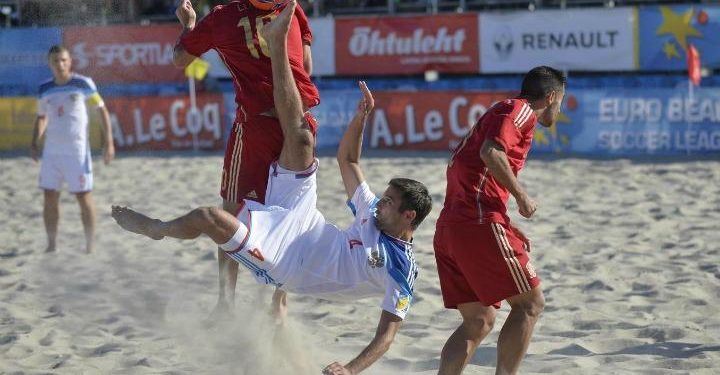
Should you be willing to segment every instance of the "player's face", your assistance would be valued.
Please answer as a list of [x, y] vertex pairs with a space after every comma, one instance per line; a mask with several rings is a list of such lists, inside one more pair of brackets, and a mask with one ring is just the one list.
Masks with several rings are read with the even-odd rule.
[[54, 76], [57, 77], [67, 77], [70, 73], [71, 66], [72, 60], [68, 52], [64, 51], [59, 52], [51, 54], [49, 57], [49, 64]]
[[559, 116], [561, 105], [563, 101], [565, 93], [564, 88], [561, 92], [556, 92], [548, 97], [549, 104], [547, 108], [543, 113], [542, 118], [539, 119], [539, 121], [543, 126], [548, 127], [555, 125]]
[[403, 199], [393, 186], [389, 186], [384, 193], [377, 204], [376, 221], [375, 219], [376, 227], [379, 229], [386, 232], [394, 232], [399, 223], [402, 215], [400, 211], [400, 207]]

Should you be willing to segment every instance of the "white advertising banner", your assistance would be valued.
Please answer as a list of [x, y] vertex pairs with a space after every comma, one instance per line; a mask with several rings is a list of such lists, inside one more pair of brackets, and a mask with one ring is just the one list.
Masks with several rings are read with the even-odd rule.
[[480, 64], [482, 73], [508, 73], [525, 72], [538, 65], [546, 65], [565, 70], [596, 71], [628, 71], [637, 69], [637, 50], [635, 44], [634, 30], [636, 13], [634, 8], [571, 10], [526, 11], [501, 14], [481, 14], [479, 18], [480, 28]]
[[[312, 52], [313, 62], [313, 76], [329, 76], [335, 74], [335, 39], [334, 35], [335, 27], [333, 18], [310, 18], [310, 24], [313, 35]], [[230, 72], [218, 55], [214, 50], [210, 50], [201, 57], [211, 64], [208, 75], [215, 78], [231, 78]]]
[[313, 66], [312, 76], [328, 76], [335, 75], [336, 71], [335, 66], [335, 20], [330, 16], [325, 18], [310, 18], [309, 21], [313, 36], [312, 50]]

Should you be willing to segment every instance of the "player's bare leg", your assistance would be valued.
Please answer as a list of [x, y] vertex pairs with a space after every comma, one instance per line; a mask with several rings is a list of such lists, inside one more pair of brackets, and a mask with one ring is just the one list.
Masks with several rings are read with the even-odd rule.
[[171, 237], [181, 239], [193, 239], [205, 234], [218, 244], [227, 243], [237, 231], [241, 224], [234, 216], [216, 207], [206, 207], [194, 209], [187, 214], [167, 222], [149, 217], [126, 207], [112, 206], [112, 216], [121, 227], [125, 230], [159, 240], [165, 237]]
[[516, 374], [529, 345], [534, 328], [544, 307], [545, 300], [542, 291], [540, 287], [536, 287], [530, 291], [510, 298], [506, 300], [511, 306], [511, 310], [505, 322], [498, 338], [496, 375]]
[[314, 152], [315, 140], [312, 130], [304, 117], [303, 105], [288, 61], [287, 36], [291, 19], [296, 5], [295, 1], [291, 0], [275, 19], [263, 27], [260, 33], [269, 46], [273, 78], [273, 97], [284, 138], [283, 146], [279, 158], [279, 164], [284, 168], [294, 171], [303, 171], [310, 167], [314, 161]]
[[272, 299], [272, 308], [271, 313], [275, 320], [276, 324], [280, 325], [284, 324], [288, 309], [287, 304], [287, 292], [280, 289], [276, 288], [273, 294]]
[[447, 341], [442, 350], [440, 367], [438, 373], [440, 375], [452, 375], [461, 374], [466, 365], [473, 356], [477, 348], [485, 337], [489, 334], [493, 327], [496, 315], [494, 307], [490, 306], [485, 306], [478, 302], [459, 304], [457, 310], [461, 313], [463, 320], [462, 324], [457, 328]]
[[[260, 31], [261, 35], [269, 45], [273, 79], [273, 97], [284, 137], [283, 146], [279, 158], [279, 164], [284, 168], [294, 171], [303, 171], [310, 167], [314, 161], [314, 152], [315, 140], [312, 130], [304, 117], [303, 105], [288, 61], [287, 38], [290, 22], [297, 2], [291, 0], [277, 17]], [[286, 292], [276, 289], [273, 296], [272, 313], [282, 322], [287, 313], [287, 303]]]
[[86, 252], [89, 254], [94, 252], [94, 246], [95, 242], [94, 239], [96, 217], [94, 201], [91, 192], [84, 192], [75, 194], [80, 207], [81, 215], [86, 241]]
[[45, 252], [52, 252], [56, 251], [56, 241], [58, 229], [59, 217], [59, 202], [60, 192], [52, 190], [44, 190], [43, 218], [46, 231], [48, 243]]
[[[224, 250], [218, 247], [218, 283], [219, 289], [218, 296], [218, 300], [207, 321], [210, 325], [220, 323], [226, 317], [232, 314], [232, 309], [234, 305], [235, 297], [235, 293], [238, 271], [238, 263], [227, 256]], [[231, 214], [236, 213], [240, 206], [239, 203], [234, 202], [223, 199], [223, 210]]]

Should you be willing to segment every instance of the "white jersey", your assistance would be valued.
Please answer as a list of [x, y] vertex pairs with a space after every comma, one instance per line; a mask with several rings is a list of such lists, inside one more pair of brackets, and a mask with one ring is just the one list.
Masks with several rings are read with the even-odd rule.
[[88, 116], [86, 104], [87, 100], [93, 107], [100, 108], [104, 105], [93, 81], [88, 77], [73, 73], [70, 80], [66, 84], [58, 85], [51, 79], [40, 86], [38, 106], [38, 115], [47, 117], [47, 126], [43, 151], [43, 155], [83, 155], [89, 152], [88, 131]]
[[290, 278], [285, 282], [284, 289], [301, 293], [318, 295], [325, 299], [351, 300], [385, 293], [381, 308], [404, 319], [412, 299], [414, 284], [418, 271], [415, 261], [411, 243], [390, 236], [379, 230], [375, 224], [375, 212], [378, 199], [371, 191], [367, 183], [363, 182], [357, 189], [349, 204], [355, 215], [355, 219], [351, 226], [343, 231], [332, 225], [325, 225], [321, 243], [307, 243], [297, 252], [299, 256], [294, 266], [300, 268], [290, 272]]
[[413, 288], [418, 272], [413, 253], [411, 243], [389, 236], [378, 229], [375, 224], [375, 213], [378, 200], [365, 181], [358, 187], [349, 204], [356, 218], [349, 228], [342, 230], [326, 222], [323, 216], [316, 208], [315, 171], [306, 174], [279, 174], [271, 167], [266, 205], [246, 200], [246, 206], [237, 214], [240, 221], [246, 224], [250, 233], [237, 241], [238, 245], [226, 250], [228, 254], [253, 272], [258, 282], [274, 285], [288, 291], [334, 300], [356, 300], [364, 297], [384, 295], [380, 308], [401, 318], [405, 317], [413, 297]]

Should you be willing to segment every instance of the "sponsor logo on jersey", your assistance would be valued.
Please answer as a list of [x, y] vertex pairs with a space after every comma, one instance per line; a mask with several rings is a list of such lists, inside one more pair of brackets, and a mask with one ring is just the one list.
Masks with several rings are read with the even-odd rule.
[[380, 268], [384, 266], [385, 264], [385, 259], [380, 250], [375, 249], [370, 251], [370, 253], [368, 257], [368, 265], [373, 268]]
[[406, 311], [409, 307], [410, 301], [410, 297], [407, 295], [401, 295], [395, 307], [397, 311]]
[[525, 267], [526, 267], [527, 270], [530, 277], [531, 278], [535, 278], [537, 275], [533, 265], [528, 261], [528, 262]]

